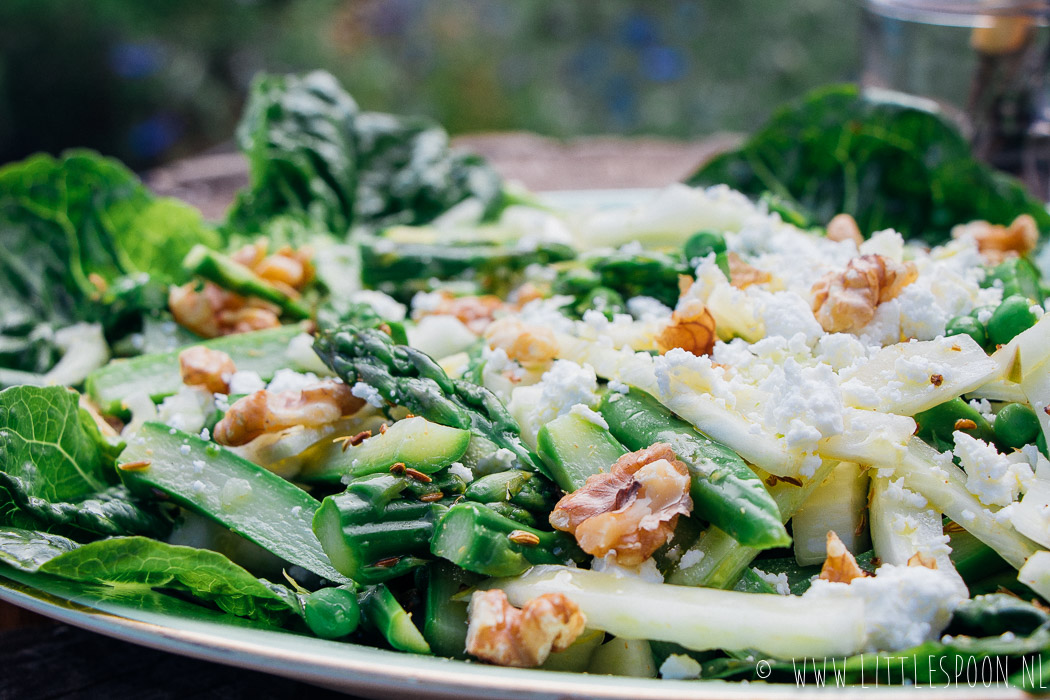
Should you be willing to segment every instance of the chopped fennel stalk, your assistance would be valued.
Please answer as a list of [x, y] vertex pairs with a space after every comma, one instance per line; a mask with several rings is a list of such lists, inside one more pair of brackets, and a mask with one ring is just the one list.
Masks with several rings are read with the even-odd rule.
[[903, 477], [905, 486], [926, 498], [932, 507], [943, 513], [994, 550], [1015, 568], [1020, 568], [1030, 556], [1038, 550], [1038, 546], [1016, 531], [1009, 522], [998, 522], [994, 516], [966, 487], [966, 477], [962, 470], [948, 460], [938, 460], [938, 452], [915, 437], [909, 445], [907, 453], [901, 463], [894, 468], [893, 477]]
[[840, 462], [823, 482], [816, 487], [792, 519], [792, 533], [795, 557], [800, 565], [821, 564], [826, 558], [826, 539], [828, 531], [834, 531], [849, 550], [855, 554], [866, 551], [868, 543], [867, 529], [865, 523], [867, 509], [869, 480], [867, 470], [852, 462]]
[[488, 586], [504, 590], [512, 604], [519, 606], [545, 593], [562, 593], [575, 602], [586, 617], [589, 628], [603, 630], [619, 637], [673, 642], [695, 651], [712, 649], [747, 650], [783, 657], [846, 655], [859, 651], [865, 644], [864, 603], [854, 599], [810, 599], [792, 596], [759, 595], [729, 591], [650, 583], [634, 578], [619, 578], [614, 575], [558, 566], [536, 566], [517, 578], [492, 580]]
[[948, 573], [965, 590], [966, 586], [951, 560], [949, 548], [941, 546], [944, 535], [943, 521], [940, 513], [926, 505], [917, 505], [921, 495], [909, 502], [907, 495], [901, 496], [889, 477], [875, 475], [871, 480], [871, 495], [868, 513], [872, 542], [876, 556], [885, 564], [904, 566], [916, 554], [931, 556], [936, 563], [938, 570]]

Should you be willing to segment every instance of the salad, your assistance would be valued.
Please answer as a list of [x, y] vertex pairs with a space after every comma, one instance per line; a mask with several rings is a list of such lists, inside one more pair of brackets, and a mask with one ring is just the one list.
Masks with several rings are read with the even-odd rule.
[[[1016, 183], [972, 161], [961, 139], [936, 116], [906, 106], [868, 103], [848, 87], [825, 91], [784, 111], [740, 150], [631, 206], [589, 211], [559, 209], [501, 179], [482, 160], [450, 150], [446, 132], [428, 122], [362, 111], [327, 74], [258, 78], [238, 133], [252, 176], [223, 223], [211, 224], [182, 202], [155, 197], [119, 164], [88, 152], [34, 157], [0, 172], [0, 576], [32, 585], [50, 581], [239, 624], [506, 666], [679, 679], [795, 680], [798, 659], [838, 658], [850, 683], [880, 669], [891, 679], [938, 683], [988, 659], [1014, 659], [1010, 681], [1028, 688], [1024, 672], [1050, 651], [1050, 371], [1041, 238], [1050, 218]], [[888, 664], [903, 656], [937, 660], [915, 668]]]

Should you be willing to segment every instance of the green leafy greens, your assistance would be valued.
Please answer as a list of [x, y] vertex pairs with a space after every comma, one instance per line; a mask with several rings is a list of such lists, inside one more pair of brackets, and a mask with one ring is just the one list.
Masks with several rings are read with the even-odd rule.
[[227, 222], [231, 230], [251, 236], [273, 231], [283, 240], [308, 239], [322, 229], [342, 240], [353, 225], [377, 229], [393, 224], [424, 224], [467, 197], [477, 197], [489, 211], [499, 207], [503, 200], [502, 181], [479, 157], [451, 151], [447, 132], [429, 120], [363, 112], [330, 74], [319, 71], [300, 76], [260, 75], [255, 81], [236, 137], [249, 160], [250, 186], [239, 194]]
[[79, 406], [79, 394], [64, 387], [17, 386], [0, 392], [0, 525], [12, 525], [76, 536], [82, 539], [131, 534], [166, 535], [171, 523], [158, 509], [131, 498], [124, 487], [110, 485], [116, 479], [113, 467], [115, 454], [123, 446], [110, 444], [100, 433], [91, 416]]
[[0, 527], [0, 561], [28, 573], [41, 573], [73, 581], [119, 587], [143, 587], [178, 591], [215, 605], [222, 610], [233, 615], [279, 624], [300, 611], [300, 606], [295, 594], [285, 587], [256, 578], [221, 554], [207, 550], [168, 544], [144, 537], [118, 537], [79, 546], [71, 540], [34, 531]]
[[1006, 225], [1019, 214], [1031, 214], [1043, 231], [1050, 230], [1050, 217], [1042, 203], [1029, 195], [1018, 181], [975, 160], [963, 135], [940, 115], [898, 102], [878, 101], [862, 95], [854, 85], [819, 89], [799, 102], [783, 107], [739, 149], [723, 154], [703, 166], [686, 181], [691, 185], [709, 186], [723, 183], [754, 197], [769, 193], [823, 225], [843, 211], [854, 216], [864, 234], [891, 227], [910, 237], [936, 244], [947, 240], [952, 226], [978, 219]]
[[[43, 154], [0, 168], [0, 246], [6, 253], [0, 257], [0, 367], [32, 373], [44, 373], [55, 361], [57, 352], [51, 338], [54, 330], [79, 321], [102, 321], [106, 326], [124, 320], [130, 302], [125, 287], [106, 298], [102, 290], [131, 276], [145, 276], [131, 287], [142, 288], [145, 280], [169, 281], [180, 270], [170, 262], [181, 259], [194, 244], [200, 243], [214, 247], [223, 244], [218, 232], [204, 223], [198, 211], [175, 200], [154, 197], [131, 172], [117, 162], [87, 151], [70, 151], [58, 159]], [[147, 306], [165, 303], [165, 297], [154, 294]], [[141, 311], [145, 299], [138, 294], [133, 311]], [[108, 313], [110, 303], [120, 306], [115, 314]]]

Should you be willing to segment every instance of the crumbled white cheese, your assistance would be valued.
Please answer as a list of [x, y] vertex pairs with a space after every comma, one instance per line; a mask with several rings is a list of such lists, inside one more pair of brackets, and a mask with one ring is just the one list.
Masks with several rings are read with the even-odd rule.
[[863, 600], [866, 635], [865, 651], [894, 651], [918, 645], [924, 641], [937, 639], [950, 620], [954, 609], [967, 598], [954, 579], [945, 572], [920, 566], [900, 566], [884, 565], [877, 570], [874, 577], [857, 578], [848, 584], [816, 579], [803, 597], [812, 599], [851, 598]]
[[925, 508], [928, 502], [926, 498], [908, 489], [904, 485], [904, 477], [897, 478], [899, 479], [889, 481], [885, 494], [886, 498], [892, 501], [915, 508]]
[[687, 569], [700, 563], [705, 558], [705, 552], [698, 548], [694, 548], [687, 551], [682, 555], [679, 564], [679, 569]]
[[626, 384], [615, 379], [611, 379], [608, 383], [609, 390], [617, 393], [626, 394], [629, 392], [629, 386]]
[[752, 567], [752, 571], [761, 579], [772, 586], [778, 595], [788, 595], [791, 593], [788, 579], [786, 573], [774, 574], [763, 571], [756, 567]]
[[158, 408], [157, 413], [158, 420], [172, 428], [186, 432], [195, 433], [202, 429], [214, 405], [211, 393], [199, 387], [193, 386], [182, 386], [177, 393], [164, 399]]
[[285, 391], [300, 391], [318, 383], [320, 379], [314, 374], [309, 372], [303, 373], [288, 369], [279, 369], [275, 373], [273, 378], [266, 388], [271, 392], [277, 393]]
[[266, 384], [257, 372], [246, 370], [238, 370], [229, 378], [229, 394], [246, 395], [262, 390], [266, 388]]
[[459, 462], [453, 462], [448, 468], [449, 474], [460, 477], [464, 482], [469, 483], [474, 480], [474, 475], [471, 469]]
[[815, 356], [818, 360], [829, 365], [837, 372], [854, 366], [867, 360], [867, 347], [854, 336], [846, 333], [830, 333], [823, 336], [818, 340], [814, 350]]
[[381, 408], [385, 406], [385, 402], [379, 391], [375, 388], [362, 381], [357, 381], [351, 388], [352, 395], [365, 401], [370, 405], [377, 408]]
[[660, 667], [659, 671], [661, 679], [678, 680], [690, 680], [700, 678], [702, 669], [701, 664], [691, 657], [684, 654], [670, 654]]
[[413, 297], [411, 301], [411, 309], [414, 314], [431, 313], [438, 310], [444, 302], [446, 296], [440, 291], [433, 291], [431, 292], [417, 292]]
[[811, 305], [806, 299], [796, 293], [783, 291], [770, 293], [756, 287], [748, 287], [748, 294], [756, 300], [757, 313], [764, 327], [766, 337], [777, 336], [789, 338], [801, 332], [809, 345], [814, 344], [825, 333], [815, 317]]
[[646, 296], [635, 296], [626, 301], [628, 312], [636, 319], [641, 321], [667, 318], [671, 315], [672, 310], [661, 302], [654, 298]]
[[859, 246], [859, 254], [864, 255], [877, 254], [898, 263], [902, 262], [904, 251], [904, 240], [900, 233], [890, 229], [875, 232]]
[[607, 422], [602, 415], [583, 404], [578, 403], [572, 406], [569, 413], [577, 416], [603, 429], [608, 430], [609, 426]]
[[596, 557], [592, 559], [591, 570], [599, 572], [607, 573], [620, 578], [636, 578], [651, 583], [663, 583], [664, 579], [655, 562], [651, 557], [636, 566], [624, 566], [618, 563], [615, 550], [611, 550], [603, 557]]
[[998, 452], [995, 447], [962, 431], [954, 431], [955, 446], [953, 452], [958, 459], [967, 476], [966, 487], [972, 493], [986, 506], [1007, 506], [1014, 502], [1023, 488], [1025, 481], [1034, 478], [1031, 467], [1025, 462], [1012, 461]]
[[972, 408], [982, 415], [982, 417], [990, 423], [994, 422], [995, 415], [990, 403], [987, 399], [973, 399], [968, 402], [970, 407]]

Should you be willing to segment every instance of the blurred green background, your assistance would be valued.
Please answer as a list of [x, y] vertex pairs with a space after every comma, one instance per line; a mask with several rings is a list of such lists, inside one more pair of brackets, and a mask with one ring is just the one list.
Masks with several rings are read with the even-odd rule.
[[858, 77], [860, 4], [850, 0], [195, 0], [186, 3], [173, 0], [1, 0], [0, 5], [0, 162], [21, 158], [33, 151], [88, 146], [118, 157], [139, 170], [211, 148], [230, 140], [250, 78], [258, 71], [300, 71], [322, 67], [336, 74], [365, 109], [431, 115], [454, 133], [523, 129], [560, 138], [599, 133], [694, 138], [722, 130], [746, 131], [760, 124], [775, 106], [819, 84]]

